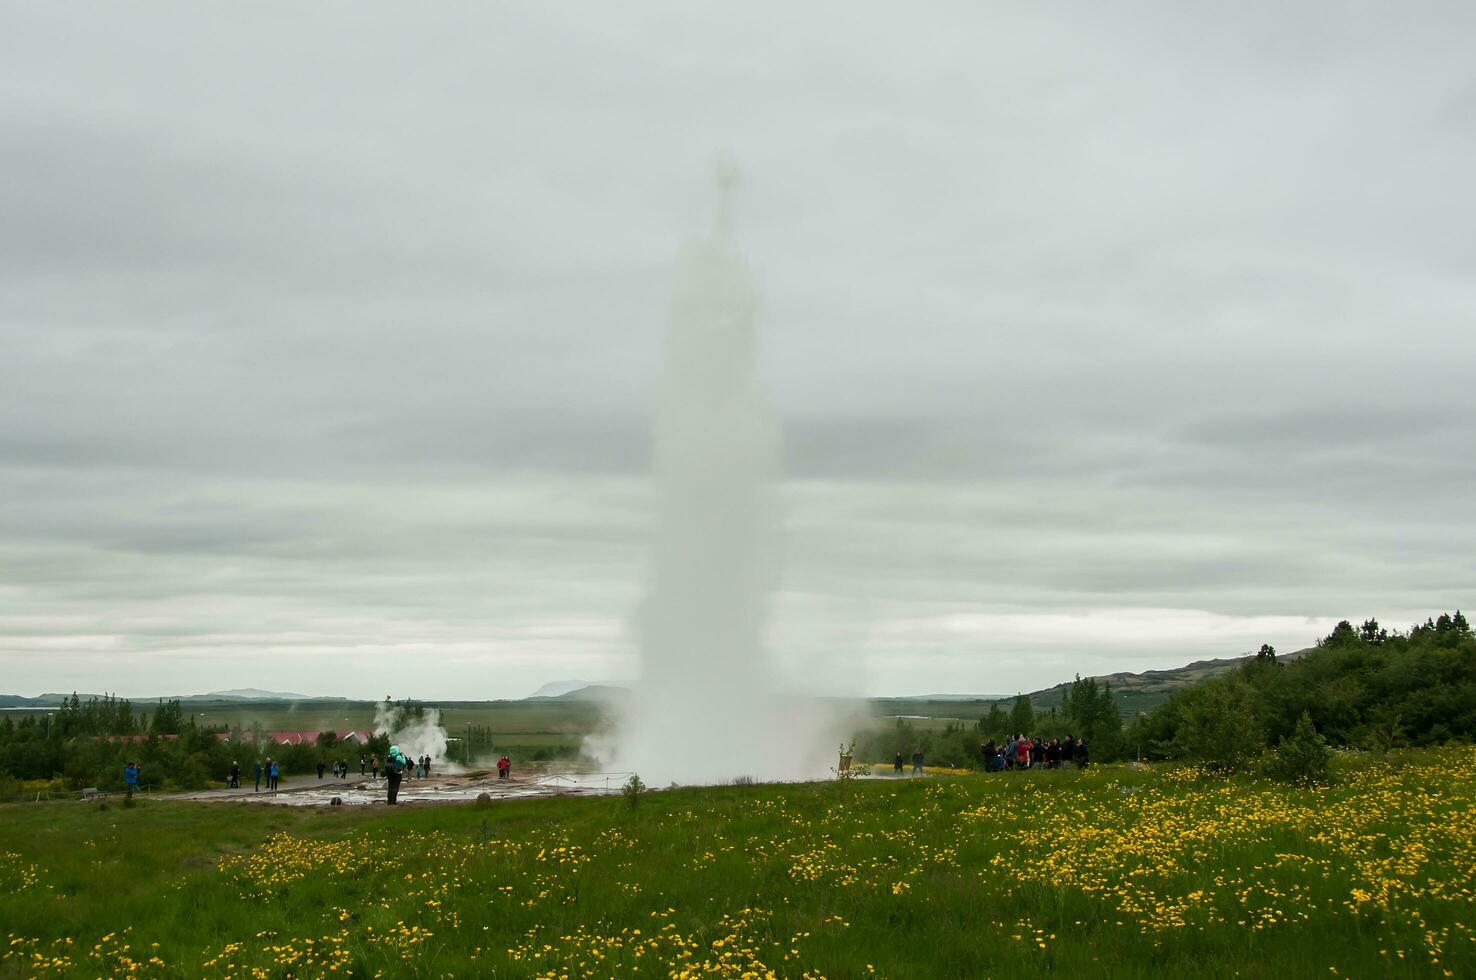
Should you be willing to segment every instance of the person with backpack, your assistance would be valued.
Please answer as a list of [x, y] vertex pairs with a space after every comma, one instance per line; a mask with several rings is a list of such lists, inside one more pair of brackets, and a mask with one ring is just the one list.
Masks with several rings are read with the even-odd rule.
[[388, 786], [388, 805], [397, 805], [397, 799], [402, 779], [408, 765], [408, 761], [397, 745], [392, 745], [385, 761], [385, 770]]

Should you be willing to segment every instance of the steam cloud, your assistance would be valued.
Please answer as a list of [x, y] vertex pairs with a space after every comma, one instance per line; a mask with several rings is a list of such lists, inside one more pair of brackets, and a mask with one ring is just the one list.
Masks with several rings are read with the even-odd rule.
[[422, 716], [416, 717], [403, 707], [398, 707], [387, 700], [376, 705], [374, 728], [375, 735], [387, 735], [391, 743], [397, 745], [406, 756], [416, 759], [427, 754], [444, 769], [446, 764], [447, 733], [440, 723], [439, 709], [426, 709]]

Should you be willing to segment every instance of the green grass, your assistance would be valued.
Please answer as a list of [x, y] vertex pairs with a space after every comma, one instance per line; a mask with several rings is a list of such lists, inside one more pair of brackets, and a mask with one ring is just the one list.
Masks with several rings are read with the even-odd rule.
[[235, 804], [41, 805], [4, 807], [0, 908], [7, 943], [0, 976], [153, 974], [172, 976], [597, 976], [1184, 977], [1470, 976], [1476, 973], [1476, 827], [1476, 750], [1457, 748], [1375, 760], [1340, 760], [1342, 782], [1328, 789], [1292, 789], [1251, 780], [1225, 781], [1191, 771], [1137, 771], [1127, 767], [911, 780], [691, 789], [648, 794], [635, 810], [619, 798], [569, 798], [444, 807], [299, 810]]

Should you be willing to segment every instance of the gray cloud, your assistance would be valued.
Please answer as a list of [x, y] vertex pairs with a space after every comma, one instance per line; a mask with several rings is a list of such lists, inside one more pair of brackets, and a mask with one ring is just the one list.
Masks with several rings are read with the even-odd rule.
[[285, 4], [223, 14], [177, 4], [71, 9], [21, 3], [0, 12], [0, 657], [17, 687], [229, 687], [285, 672], [273, 685], [378, 694], [384, 666], [414, 656], [427, 695], [465, 691], [469, 673], [510, 694], [558, 674], [617, 676], [628, 667], [627, 621], [638, 590], [650, 513], [647, 434], [677, 244], [706, 220], [708, 166], [724, 146], [744, 164], [739, 230], [764, 291], [764, 375], [786, 422], [787, 566], [771, 639], [797, 674], [843, 675], [878, 689], [1037, 687], [1094, 664], [1112, 670], [1309, 639], [1330, 615], [1408, 617], [1467, 602], [1476, 584], [1472, 443], [1476, 226], [1476, 76], [1465, 49], [1474, 16], [1464, 4], [1347, 5], [1330, 18], [1263, 4], [1213, 12], [1160, 4], [987, 11], [965, 4], [927, 18], [838, 7], [697, 10], [677, 3], [608, 10], [309, 11]]

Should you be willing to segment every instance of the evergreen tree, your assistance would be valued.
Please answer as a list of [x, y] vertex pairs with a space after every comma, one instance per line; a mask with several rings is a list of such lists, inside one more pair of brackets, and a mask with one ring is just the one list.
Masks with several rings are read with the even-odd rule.
[[1032, 734], [1035, 724], [1035, 717], [1033, 708], [1028, 697], [1022, 694], [1018, 694], [1014, 702], [1009, 715], [1009, 724], [1011, 732], [1017, 734]]
[[154, 735], [165, 734], [179, 735], [186, 727], [186, 720], [179, 700], [171, 700], [167, 702], [160, 701], [150, 719], [149, 733]]
[[1122, 721], [1111, 691], [1110, 682], [1104, 682], [1098, 700], [1088, 743], [1095, 758], [1101, 761], [1117, 758], [1122, 750]]
[[986, 716], [980, 718], [979, 729], [981, 733], [990, 738], [998, 738], [1003, 736], [1009, 723], [1009, 718], [1001, 708], [998, 702], [992, 702]]

